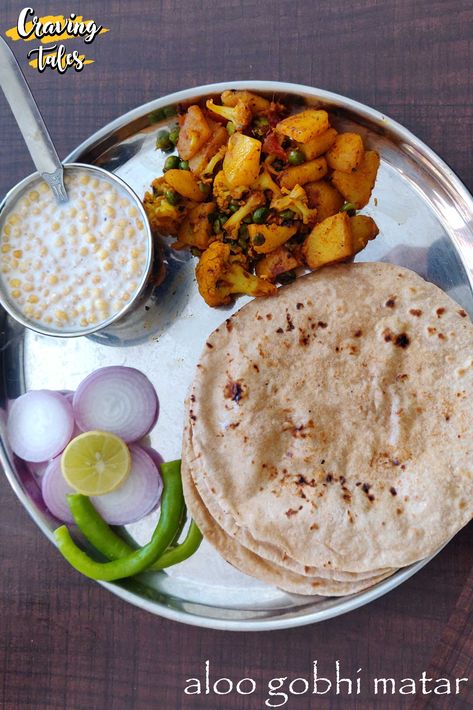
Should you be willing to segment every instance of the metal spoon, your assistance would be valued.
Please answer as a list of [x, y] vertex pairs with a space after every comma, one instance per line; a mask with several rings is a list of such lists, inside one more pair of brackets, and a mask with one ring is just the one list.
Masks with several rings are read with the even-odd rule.
[[63, 167], [39, 110], [24, 76], [13, 53], [5, 41], [0, 36], [0, 85], [13, 113], [37, 170], [50, 187], [54, 194], [58, 203], [68, 202], [68, 198], [63, 179]]

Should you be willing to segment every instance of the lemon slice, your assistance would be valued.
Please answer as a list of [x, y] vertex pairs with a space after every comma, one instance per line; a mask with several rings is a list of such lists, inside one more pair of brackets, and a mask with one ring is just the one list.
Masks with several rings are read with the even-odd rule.
[[114, 490], [126, 479], [131, 467], [131, 458], [129, 450], [124, 441], [112, 433], [97, 431], [88, 431], [74, 438], [68, 445], [62, 454], [61, 463], [62, 474], [68, 484], [80, 493], [89, 496], [99, 496]]

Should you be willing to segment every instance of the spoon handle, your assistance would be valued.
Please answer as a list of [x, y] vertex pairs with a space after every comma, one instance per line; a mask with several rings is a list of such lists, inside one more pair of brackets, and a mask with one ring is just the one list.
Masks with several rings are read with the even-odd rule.
[[12, 51], [4, 40], [0, 36], [0, 85], [8, 102], [22, 134], [37, 170], [50, 186], [58, 202], [64, 202], [68, 200], [63, 181], [63, 167], [29, 87]]

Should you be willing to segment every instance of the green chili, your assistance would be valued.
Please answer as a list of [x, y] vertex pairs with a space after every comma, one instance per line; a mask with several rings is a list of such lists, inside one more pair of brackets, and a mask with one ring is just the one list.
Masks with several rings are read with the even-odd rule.
[[[111, 560], [120, 559], [129, 555], [137, 549], [129, 544], [112, 530], [99, 514], [88, 497], [81, 494], [69, 494], [67, 497], [70, 510], [75, 522], [88, 541], [100, 552]], [[178, 540], [182, 532], [187, 518], [185, 505], [183, 508], [180, 522], [170, 546], [163, 554], [149, 569], [157, 570], [171, 566], [188, 558], [199, 548], [202, 536], [196, 524], [192, 520], [186, 537], [182, 543], [178, 545]]]
[[192, 520], [186, 537], [182, 543], [173, 548], [169, 548], [150, 568], [150, 570], [157, 570], [169, 567], [188, 559], [198, 548], [202, 540], [202, 534], [194, 521]]
[[135, 575], [147, 569], [158, 560], [172, 542], [180, 523], [184, 502], [180, 472], [180, 460], [161, 464], [161, 471], [164, 485], [159, 522], [149, 543], [124, 557], [103, 563], [96, 561], [90, 557], [74, 543], [66, 526], [62, 526], [55, 531], [54, 535], [58, 548], [61, 553], [73, 567], [89, 578], [105, 581], [111, 581]]
[[68, 494], [67, 499], [70, 510], [75, 522], [88, 541], [100, 552], [111, 560], [119, 559], [128, 555], [135, 551], [122, 538], [113, 531], [96, 510], [88, 497], [81, 494]]

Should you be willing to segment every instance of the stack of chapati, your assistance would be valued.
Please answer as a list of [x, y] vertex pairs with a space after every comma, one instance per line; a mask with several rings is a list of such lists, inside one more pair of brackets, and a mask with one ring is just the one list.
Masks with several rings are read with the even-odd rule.
[[464, 310], [442, 291], [407, 269], [382, 262], [331, 266], [280, 289], [277, 297], [252, 301], [212, 333], [205, 346], [189, 397], [182, 458], [184, 487], [189, 509], [206, 538], [229, 562], [242, 571], [293, 593], [343, 596], [373, 585], [397, 569], [432, 554], [473, 517], [473, 326]]

